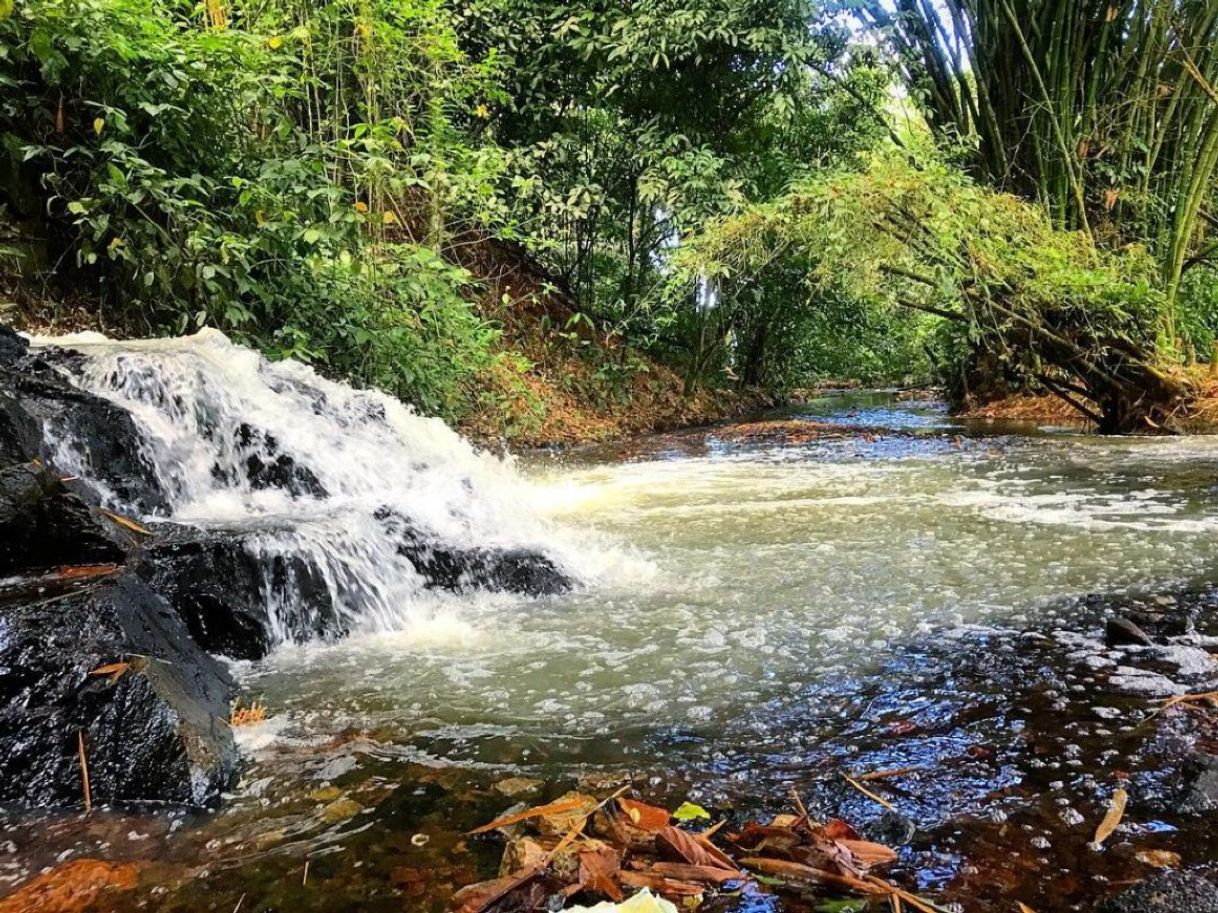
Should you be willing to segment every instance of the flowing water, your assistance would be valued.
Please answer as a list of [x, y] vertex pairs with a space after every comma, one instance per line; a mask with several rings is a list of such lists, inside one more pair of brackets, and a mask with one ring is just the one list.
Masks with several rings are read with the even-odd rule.
[[[1218, 438], [1098, 439], [1071, 429], [958, 425], [937, 403], [850, 394], [813, 402], [782, 417], [789, 422], [831, 420], [844, 430], [802, 443], [737, 443], [731, 428], [657, 438], [623, 447], [505, 461], [473, 453], [437, 421], [418, 418], [384, 397], [352, 393], [293, 365], [271, 367], [216, 339], [93, 350], [85, 384], [129, 405], [157, 442], [152, 457], [171, 484], [172, 518], [207, 524], [267, 522], [267, 546], [305, 548], [324, 559], [357, 630], [336, 643], [283, 644], [264, 661], [233, 664], [248, 694], [263, 699], [272, 717], [240, 733], [251, 765], [220, 816], [117, 818], [106, 833], [68, 817], [45, 829], [10, 821], [17, 856], [6, 864], [13, 882], [60, 853], [151, 858], [165, 866], [161, 887], [132, 895], [132, 907], [228, 911], [244, 895], [243, 910], [439, 909], [452, 885], [493, 875], [495, 850], [458, 837], [512, 802], [492, 785], [512, 777], [543, 782], [533, 799], [577, 782], [594, 791], [627, 778], [661, 802], [691, 798], [728, 815], [782, 810], [793, 787], [819, 810], [882, 828], [906, 826], [845, 785], [840, 773], [916, 765], [922, 772], [887, 793], [918, 833], [903, 852], [903, 874], [928, 893], [972, 911], [1015, 896], [1044, 911], [1082, 909], [1121, 880], [1144, 876], [1132, 853], [1150, 845], [1202, 863], [1218, 848], [1205, 826], [1164, 810], [1172, 771], [1140, 724], [1159, 697], [1214, 678], [1213, 639], [1165, 652], [1145, 669], [1108, 655], [1099, 641], [1105, 607], [1083, 594], [1151, 594], [1209, 583], [1218, 575]], [[573, 593], [539, 599], [493, 594], [439, 596], [424, 589], [363, 521], [383, 502], [460, 542], [543, 549], [578, 581]], [[246, 415], [315, 472], [328, 497], [288, 499], [212, 473], [236, 434], [213, 435], [205, 448], [187, 430], [197, 421], [235, 429]], [[1132, 777], [1133, 800], [1126, 848], [1095, 852], [1085, 847], [1114, 782]], [[337, 794], [356, 797], [364, 811], [340, 821], [322, 811]]]

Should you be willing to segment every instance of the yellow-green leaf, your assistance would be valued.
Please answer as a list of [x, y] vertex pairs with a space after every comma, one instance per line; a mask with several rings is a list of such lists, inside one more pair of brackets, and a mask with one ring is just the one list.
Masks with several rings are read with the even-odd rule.
[[105, 118], [99, 117], [93, 121], [93, 129], [98, 136], [102, 135], [105, 125]]
[[710, 819], [710, 813], [699, 805], [686, 801], [678, 807], [672, 816], [676, 820], [682, 822], [687, 822], [702, 819]]

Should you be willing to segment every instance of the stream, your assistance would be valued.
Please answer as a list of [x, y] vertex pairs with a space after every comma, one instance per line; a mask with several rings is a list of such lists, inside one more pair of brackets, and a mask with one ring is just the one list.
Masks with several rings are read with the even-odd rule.
[[[527, 515], [529, 539], [562, 540], [563, 561], [578, 572], [574, 591], [535, 599], [498, 593], [456, 596], [410, 590], [407, 610], [383, 612], [341, 641], [282, 645], [264, 660], [232, 663], [247, 696], [265, 704], [269, 718], [238, 731], [248, 767], [218, 814], [163, 809], [2, 817], [0, 890], [64, 859], [90, 857], [140, 862], [140, 887], [117, 898], [118, 910], [225, 911], [442, 910], [454, 887], [494, 875], [500, 846], [461, 835], [519, 801], [540, 802], [575, 785], [602, 796], [629, 780], [647, 797], [672, 807], [688, 799], [735, 820], [788, 810], [794, 789], [816, 814], [840, 816], [902, 850], [894, 876], [940, 903], [971, 912], [1021, 900], [1040, 913], [1080, 909], [1155, 870], [1145, 851], [1175, 852], [1186, 866], [1218, 858], [1218, 836], [1202, 817], [1179, 811], [1179, 740], [1193, 736], [1186, 713], [1147, 719], [1166, 696], [1196, 689], [1218, 676], [1215, 612], [1202, 615], [1190, 643], [1121, 654], [1103, 645], [1104, 619], [1129, 604], [1165, 608], [1218, 578], [1218, 438], [1100, 439], [1073, 429], [956, 421], [937, 403], [880, 392], [828, 395], [772, 417], [786, 427], [831, 422], [834, 432], [795, 443], [715, 428], [517, 460], [509, 497], [478, 521]], [[1087, 846], [1115, 784], [1131, 793], [1126, 823], [1102, 850]], [[884, 788], [895, 812], [854, 791], [841, 774], [914, 767]], [[803, 909], [758, 898], [719, 909]]]

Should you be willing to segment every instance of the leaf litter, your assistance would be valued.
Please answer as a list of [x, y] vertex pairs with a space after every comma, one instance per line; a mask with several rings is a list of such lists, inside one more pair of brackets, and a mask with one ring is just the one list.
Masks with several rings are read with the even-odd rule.
[[895, 849], [865, 839], [848, 823], [837, 818], [822, 824], [813, 820], [795, 795], [795, 814], [781, 814], [767, 823], [749, 822], [736, 832], [724, 828], [724, 821], [702, 831], [694, 828], [711, 813], [687, 802], [675, 811], [623, 796], [624, 788], [602, 800], [574, 791], [546, 804], [514, 810], [468, 833], [486, 838], [494, 832], [505, 841], [499, 876], [458, 890], [449, 905], [453, 913], [528, 913], [566, 908], [607, 913], [628, 913], [635, 908], [650, 911], [689, 909], [716, 895], [731, 894], [746, 889], [827, 899], [845, 895], [886, 901], [895, 910], [939, 911], [943, 909], [873, 874], [898, 861]]

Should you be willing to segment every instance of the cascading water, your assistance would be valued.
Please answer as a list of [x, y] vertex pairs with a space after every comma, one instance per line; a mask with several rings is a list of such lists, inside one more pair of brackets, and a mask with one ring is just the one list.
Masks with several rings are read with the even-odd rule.
[[328, 381], [293, 360], [272, 363], [211, 329], [186, 338], [116, 342], [94, 333], [32, 340], [43, 353], [71, 351], [54, 359], [77, 387], [108, 400], [130, 414], [139, 432], [139, 461], [148, 469], [158, 496], [141, 499], [107, 485], [87, 442], [69, 428], [48, 429], [57, 469], [86, 479], [106, 506], [149, 522], [164, 520], [234, 536], [263, 571], [261, 598], [267, 603], [272, 640], [281, 641], [323, 629], [299, 584], [288, 575], [319, 576], [324, 585], [337, 630], [386, 630], [409, 626], [428, 587], [461, 589], [471, 585], [526, 593], [566, 587], [574, 565], [528, 506], [528, 487], [510, 461], [476, 450], [438, 419], [420, 416], [392, 397]]

